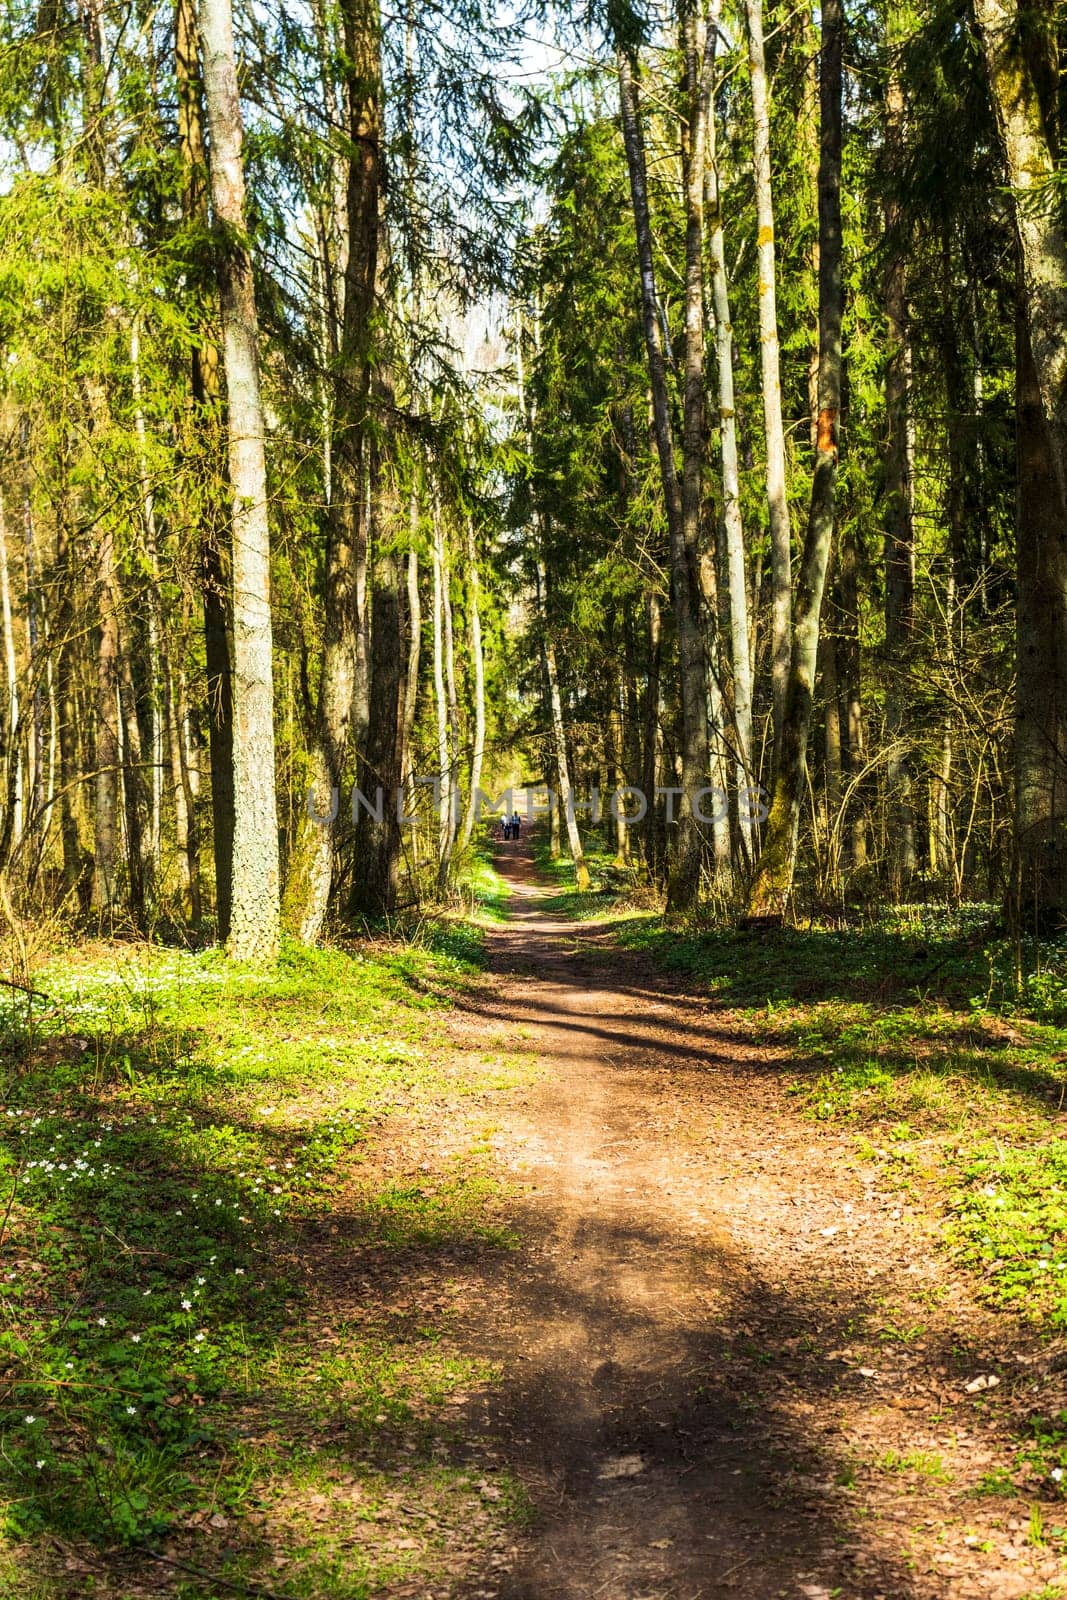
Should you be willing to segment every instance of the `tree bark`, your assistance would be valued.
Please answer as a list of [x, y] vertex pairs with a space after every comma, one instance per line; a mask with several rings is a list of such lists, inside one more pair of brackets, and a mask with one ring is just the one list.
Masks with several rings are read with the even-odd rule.
[[377, 790], [381, 789], [381, 817], [362, 814], [358, 828], [355, 869], [350, 906], [355, 915], [383, 917], [396, 910], [401, 841], [396, 801], [403, 782], [404, 758], [403, 740], [406, 655], [402, 596], [406, 587], [396, 549], [401, 514], [390, 424], [394, 402], [387, 372], [380, 374], [382, 429], [370, 452], [371, 525], [374, 553], [371, 600], [369, 713], [365, 749], [359, 770], [360, 788], [373, 805]]
[[273, 715], [273, 676], [266, 465], [257, 343], [258, 329], [251, 261], [246, 233], [242, 133], [229, 0], [200, 0], [200, 21], [210, 153], [210, 179], [226, 373], [229, 471], [232, 500], [232, 551], [234, 706], [234, 844], [229, 952], [236, 961], [267, 962], [276, 957], [279, 939], [279, 868]]
[[[229, 939], [233, 862], [234, 808], [233, 704], [229, 586], [230, 553], [227, 547], [222, 510], [211, 496], [200, 522], [200, 575], [202, 592], [215, 894], [216, 935], [221, 943]], [[207, 162], [203, 127], [202, 92], [195, 0], [176, 0], [175, 51], [179, 142], [183, 179], [182, 211], [187, 222], [206, 231], [208, 225]], [[209, 460], [220, 454], [221, 388], [217, 348], [203, 335], [191, 354], [191, 389], [197, 424], [205, 429]], [[189, 811], [189, 839], [195, 843], [200, 832], [194, 804]], [[199, 871], [198, 845], [195, 869], [191, 857], [190, 872]]]
[[[17, 848], [23, 829], [23, 808], [20, 709], [17, 666], [9, 578], [6, 514], [3, 501], [0, 495], [0, 612], [6, 683], [6, 709], [2, 725], [4, 736], [3, 742], [4, 768], [3, 793], [12, 797], [10, 818], [5, 817], [5, 827], [9, 832], [11, 849]], [[12, 763], [16, 770], [12, 773]]]
[[758, 303], [766, 462], [766, 489], [770, 526], [772, 567], [771, 670], [775, 766], [780, 745], [789, 671], [792, 600], [791, 589], [791, 529], [787, 494], [785, 437], [782, 410], [779, 339], [776, 302], [776, 249], [770, 145], [770, 107], [764, 55], [762, 0], [746, 0], [750, 79], [753, 107], [753, 161], [756, 196]]
[[446, 888], [455, 834], [454, 774], [450, 735], [450, 697], [446, 692], [446, 587], [448, 576], [446, 571], [440, 506], [435, 501], [433, 519], [433, 667], [437, 736], [439, 810], [438, 815], [438, 892], [443, 893]]
[[1051, 106], [1042, 106], [1042, 89], [1034, 70], [1036, 52], [1044, 45], [1033, 38], [1034, 19], [1026, 15], [1018, 0], [973, 0], [1007, 175], [1014, 195], [1013, 211], [1020, 253], [1025, 313], [1036, 386], [1048, 433], [1056, 486], [1062, 507], [1067, 512], [1067, 239], [1050, 126]]
[[94, 800], [94, 863], [91, 907], [102, 923], [111, 916], [119, 897], [119, 778], [120, 764], [118, 686], [119, 631], [115, 589], [114, 536], [110, 524], [105, 524], [101, 531], [97, 563], [97, 607], [99, 618], [96, 665], [96, 718]]
[[473, 521], [468, 517], [466, 525], [470, 644], [474, 675], [474, 735], [471, 759], [470, 791], [460, 836], [460, 848], [465, 850], [472, 836], [476, 811], [476, 799], [481, 782], [485, 752], [486, 726], [485, 675], [480, 605], [480, 582]]
[[572, 790], [555, 648], [547, 619], [547, 576], [544, 561], [540, 556], [537, 565], [538, 592], [542, 613], [542, 645], [557, 785], [557, 800], [566, 829], [570, 853], [575, 867], [576, 885], [579, 892], [589, 892], [591, 882], [578, 827], [574, 795]]
[[[332, 482], [327, 523], [323, 653], [314, 730], [309, 747], [309, 790], [320, 818], [332, 813], [331, 791], [340, 792], [348, 759], [351, 726], [356, 705], [360, 622], [359, 551], [367, 536], [361, 526], [364, 496], [363, 463], [370, 376], [370, 324], [378, 266], [380, 235], [381, 144], [383, 121], [380, 12], [377, 0], [346, 0], [343, 6], [350, 155], [347, 186], [347, 237], [341, 341], [333, 399]], [[340, 807], [334, 820], [323, 823], [302, 810], [291, 856], [285, 894], [285, 926], [305, 943], [313, 943], [320, 931], [328, 904]]]
[[821, 15], [819, 209], [819, 297], [820, 307], [818, 427], [811, 503], [796, 593], [794, 631], [780, 757], [762, 851], [746, 907], [750, 919], [782, 919], [793, 884], [800, 810], [806, 785], [806, 760], [825, 579], [834, 528], [842, 367], [842, 249], [840, 192], [842, 139], [842, 64], [843, 20], [841, 0], [824, 0]]
[[[907, 747], [907, 692], [914, 627], [915, 544], [911, 425], [911, 365], [903, 241], [898, 236], [901, 223], [900, 209], [895, 201], [886, 206], [885, 223], [890, 245], [884, 288], [889, 353], [886, 370], [886, 408], [887, 430], [884, 555], [885, 573], [885, 634], [888, 675], [886, 685], [886, 734], [889, 746], [885, 768], [889, 822], [889, 874], [891, 893], [896, 900], [902, 900], [915, 869], [914, 782], [912, 752]], [[887, 156], [899, 172], [904, 158], [904, 102], [900, 82], [891, 74], [886, 95], [885, 118]]]
[[736, 409], [733, 374], [733, 334], [726, 269], [722, 216], [713, 141], [712, 158], [708, 168], [709, 251], [712, 265], [712, 293], [715, 317], [718, 399], [723, 490], [723, 525], [727, 596], [729, 604], [730, 650], [733, 684], [733, 737], [737, 794], [737, 824], [746, 865], [754, 858], [754, 833], [748, 791], [755, 781], [752, 766], [752, 679], [744, 534], [741, 511]]
[[[670, 542], [671, 592], [678, 641], [682, 711], [682, 787], [689, 802], [705, 784], [708, 767], [707, 696], [696, 537], [697, 532], [683, 516], [682, 494], [678, 479], [666, 373], [666, 361], [656, 288], [643, 133], [641, 126], [639, 93], [632, 61], [622, 46], [616, 50], [621, 116], [637, 239], [644, 335], [653, 405], [654, 426]], [[694, 907], [698, 898], [706, 830], [689, 803], [682, 803], [674, 834], [667, 894], [668, 912], [684, 912]], [[692, 225], [687, 215], [687, 318], [691, 267], [688, 248]]]

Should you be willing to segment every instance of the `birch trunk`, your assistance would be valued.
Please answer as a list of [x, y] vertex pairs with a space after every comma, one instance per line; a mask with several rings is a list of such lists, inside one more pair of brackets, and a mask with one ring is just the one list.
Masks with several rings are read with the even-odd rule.
[[269, 539], [264, 431], [257, 346], [258, 330], [251, 262], [246, 235], [242, 133], [229, 0], [199, 0], [210, 155], [210, 182], [216, 230], [216, 258], [223, 332], [228, 409], [229, 476], [232, 494], [234, 714], [234, 851], [229, 952], [236, 961], [269, 962], [276, 957], [279, 939], [279, 869], [273, 716], [272, 637], [269, 591]]
[[792, 888], [800, 811], [806, 784], [806, 761], [824, 586], [834, 527], [838, 451], [837, 434], [841, 397], [842, 349], [841, 205], [840, 200], [842, 133], [842, 46], [843, 24], [841, 0], [824, 0], [821, 17], [819, 208], [819, 288], [820, 316], [819, 405], [816, 455], [810, 510], [796, 594], [794, 632], [780, 756], [762, 850], [747, 906], [748, 918], [782, 920]]
[[445, 652], [445, 572], [440, 508], [435, 502], [433, 538], [433, 672], [436, 710], [439, 808], [438, 817], [438, 892], [443, 893], [446, 887], [454, 837], [454, 812], [449, 730], [449, 707], [446, 691]]
[[770, 110], [764, 51], [762, 0], [746, 0], [750, 79], [753, 107], [753, 163], [756, 194], [758, 301], [766, 462], [766, 489], [770, 526], [772, 566], [771, 665], [775, 766], [780, 745], [790, 661], [791, 597], [791, 532], [786, 479], [786, 451], [782, 411], [779, 340], [776, 305], [776, 254], [770, 144]]

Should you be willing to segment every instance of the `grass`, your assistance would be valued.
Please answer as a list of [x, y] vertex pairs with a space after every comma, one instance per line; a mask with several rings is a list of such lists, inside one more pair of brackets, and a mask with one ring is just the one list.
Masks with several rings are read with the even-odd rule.
[[574, 863], [567, 852], [555, 858], [551, 852], [551, 842], [548, 828], [542, 824], [533, 829], [531, 842], [539, 876], [556, 887], [557, 892], [540, 900], [539, 905], [547, 914], [579, 921], [597, 920], [610, 913], [616, 922], [622, 916], [638, 916], [641, 909], [635, 897], [638, 881], [632, 870], [619, 865], [604, 824], [582, 830], [584, 857], [593, 885], [588, 892], [578, 892], [574, 880]]
[[[278, 1594], [363, 1596], [398, 1573], [432, 1574], [452, 1557], [426, 1527], [397, 1531], [401, 1502], [423, 1505], [437, 1530], [452, 1522], [476, 1543], [516, 1510], [517, 1492], [507, 1485], [490, 1501], [451, 1462], [453, 1400], [499, 1381], [495, 1371], [466, 1360], [450, 1341], [448, 1307], [388, 1316], [388, 1298], [370, 1293], [359, 1317], [322, 1239], [340, 1212], [352, 1265], [365, 1274], [392, 1256], [412, 1263], [462, 1250], [507, 1251], [513, 1244], [481, 1136], [471, 1134], [432, 1172], [409, 1179], [397, 1166], [395, 1129], [430, 1125], [466, 1103], [483, 1122], [485, 1097], [515, 1083], [521, 1070], [505, 1059], [440, 1051], [440, 1017], [478, 968], [478, 932], [444, 922], [416, 927], [411, 942], [312, 952], [289, 948], [271, 974], [235, 970], [216, 952], [98, 948], [36, 974], [47, 1001], [5, 994], [0, 1007], [0, 1215], [5, 1258], [0, 1285], [0, 1594], [54, 1593], [46, 1552], [56, 1538], [84, 1564], [84, 1589], [65, 1577], [55, 1593], [84, 1593], [162, 1544], [209, 1577], [181, 1579], [178, 1593], [201, 1594], [213, 1571], [237, 1583], [258, 1579]], [[5, 1589], [4, 1560], [18, 1564], [21, 1587]]]
[[1034, 970], [1018, 984], [1013, 977], [1015, 955], [999, 935], [992, 907], [975, 905], [953, 914], [941, 908], [901, 907], [865, 927], [742, 932], [733, 929], [676, 931], [657, 918], [630, 921], [620, 929], [619, 939], [696, 982], [724, 1005], [743, 1012], [755, 1034], [785, 1048], [801, 1067], [789, 1086], [806, 1115], [853, 1128], [859, 1152], [908, 1183], [927, 1183], [946, 1216], [946, 1239], [961, 1260], [979, 1271], [982, 1294], [1053, 1331], [1067, 1327], [1067, 1140], [1062, 1112], [1067, 1098], [1067, 950], [1054, 943], [1028, 953]]
[[917, 1449], [902, 1452], [889, 1448], [874, 1462], [877, 1469], [886, 1473], [908, 1477], [915, 1477], [943, 1483], [951, 1481], [951, 1475], [945, 1467], [941, 1457], [936, 1453]]
[[506, 884], [494, 865], [494, 835], [492, 827], [487, 823], [473, 840], [457, 878], [457, 889], [469, 908], [471, 916], [494, 923], [503, 922], [509, 892]]

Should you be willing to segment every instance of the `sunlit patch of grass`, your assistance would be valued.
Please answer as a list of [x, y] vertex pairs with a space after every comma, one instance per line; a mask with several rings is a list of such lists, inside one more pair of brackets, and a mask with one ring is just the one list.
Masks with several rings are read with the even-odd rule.
[[912, 1476], [943, 1483], [951, 1481], [951, 1474], [946, 1468], [940, 1455], [934, 1452], [918, 1449], [902, 1451], [890, 1447], [873, 1463], [878, 1470], [895, 1475]]
[[[213, 1570], [253, 1571], [279, 1584], [244, 1519], [268, 1514], [276, 1480], [291, 1470], [293, 1450], [312, 1452], [337, 1431], [356, 1442], [389, 1439], [407, 1471], [432, 1444], [433, 1429], [452, 1393], [493, 1381], [493, 1374], [450, 1351], [433, 1322], [418, 1335], [387, 1327], [326, 1348], [294, 1337], [313, 1289], [290, 1269], [317, 1218], [328, 1218], [343, 1184], [368, 1242], [397, 1249], [495, 1249], [513, 1244], [484, 1142], [416, 1187], [372, 1178], [371, 1156], [398, 1111], [409, 1125], [440, 1120], [441, 1108], [509, 1087], [531, 1069], [521, 1059], [441, 1049], [440, 1016], [479, 967], [480, 943], [454, 924], [418, 926], [410, 939], [311, 952], [289, 948], [271, 973], [234, 970], [215, 952], [101, 949], [36, 976], [47, 1003], [6, 996], [0, 1009], [0, 1200], [6, 1259], [0, 1286], [0, 1534], [21, 1561], [29, 1545], [47, 1552], [47, 1535], [135, 1552], [146, 1541], [209, 1535], [211, 1516], [238, 1521], [242, 1531], [215, 1549]], [[429, 1544], [341, 1559], [336, 1528], [320, 1547], [284, 1552], [283, 1584], [287, 1593], [362, 1595], [398, 1573], [421, 1570]], [[41, 1597], [49, 1596], [47, 1568], [39, 1563]], [[30, 1566], [17, 1594], [33, 1594]]]

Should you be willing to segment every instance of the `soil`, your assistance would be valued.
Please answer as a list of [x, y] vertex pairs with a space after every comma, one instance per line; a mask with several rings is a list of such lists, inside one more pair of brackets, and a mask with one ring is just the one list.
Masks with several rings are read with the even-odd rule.
[[522, 1244], [461, 1268], [458, 1342], [502, 1367], [504, 1381], [469, 1399], [462, 1429], [471, 1461], [506, 1470], [524, 1486], [533, 1509], [527, 1528], [452, 1591], [468, 1600], [706, 1600], [721, 1596], [804, 1600], [1035, 1596], [1066, 1571], [1047, 1538], [1066, 1519], [1055, 1484], [992, 1487], [991, 1474], [1016, 1467], [1017, 1435], [1029, 1411], [1054, 1412], [1064, 1401], [1062, 1376], [1046, 1371], [1032, 1333], [985, 1307], [940, 1242], [943, 1219], [926, 1196], [902, 1192], [856, 1154], [853, 1138], [803, 1117], [787, 1092], [798, 1066], [759, 1042], [746, 1018], [729, 1014], [614, 943], [610, 924], [552, 920], [529, 852], [514, 844], [499, 854], [511, 891], [507, 922], [489, 931], [490, 975], [451, 1019], [457, 1047], [527, 1052], [538, 1060], [534, 1083], [494, 1106], [493, 1148], [509, 1183], [508, 1213]]

